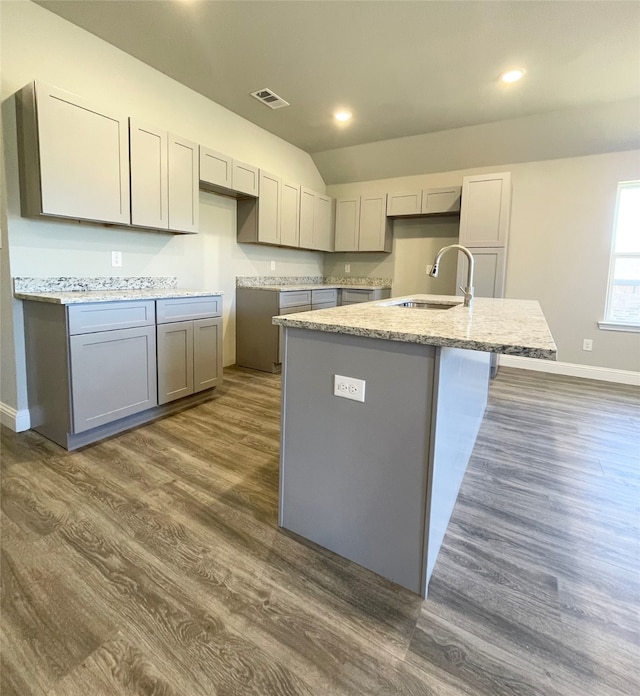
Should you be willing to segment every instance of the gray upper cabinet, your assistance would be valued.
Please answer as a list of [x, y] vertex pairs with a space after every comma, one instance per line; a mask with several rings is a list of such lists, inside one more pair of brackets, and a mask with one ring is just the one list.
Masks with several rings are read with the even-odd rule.
[[354, 197], [336, 199], [335, 233], [334, 248], [336, 252], [349, 251], [358, 251], [358, 240], [360, 225], [360, 196], [352, 196]]
[[241, 196], [248, 196], [257, 197], [259, 192], [259, 171], [257, 167], [234, 159], [229, 156], [201, 146], [200, 151], [200, 184], [202, 188], [234, 197]]
[[391, 226], [386, 213], [386, 194], [365, 194], [336, 200], [335, 241], [335, 251], [371, 251], [390, 252], [392, 248]]
[[461, 193], [461, 186], [455, 186], [400, 192], [390, 193], [387, 197], [387, 210], [386, 214], [390, 217], [400, 217], [430, 215], [455, 214], [460, 211]]
[[16, 96], [19, 143], [22, 213], [27, 216], [48, 215], [74, 219], [120, 224], [130, 224], [129, 185], [129, 142], [127, 117], [98, 107], [74, 95], [36, 81], [22, 89]]
[[168, 133], [168, 183], [169, 205], [169, 230], [186, 233], [197, 233], [199, 226], [199, 148], [197, 144], [179, 136]]
[[319, 193], [315, 195], [314, 210], [314, 234], [313, 238], [314, 242], [311, 249], [323, 251], [333, 251], [334, 245], [333, 225], [332, 210], [333, 212], [332, 199], [328, 196]]
[[199, 205], [198, 192], [198, 146], [192, 142], [130, 118], [131, 196], [131, 225], [175, 232], [189, 233], [198, 232]]
[[281, 179], [277, 176], [261, 170], [260, 175], [260, 195], [258, 201], [258, 241], [271, 244], [280, 244], [280, 233]]
[[300, 187], [296, 184], [282, 181], [281, 189], [280, 240], [281, 245], [285, 246], [296, 247], [300, 247]]
[[233, 190], [241, 194], [245, 194], [254, 197], [258, 197], [259, 193], [259, 169], [253, 165], [243, 162], [234, 159], [232, 165], [232, 182]]
[[461, 204], [461, 186], [455, 186], [453, 187], [448, 187], [425, 189], [422, 192], [421, 213], [425, 215], [436, 214], [454, 214], [460, 212]]
[[460, 227], [460, 244], [471, 248], [476, 247], [495, 247], [506, 246], [510, 219], [511, 195], [511, 173], [488, 174], [469, 176], [463, 179]]
[[131, 223], [137, 226], [164, 229], [169, 229], [168, 166], [168, 133], [130, 118], [130, 155], [131, 177]]
[[387, 199], [387, 209], [386, 214], [391, 217], [419, 215], [421, 211], [422, 192], [418, 190], [406, 191], [389, 193]]
[[332, 207], [332, 198], [314, 191], [305, 187], [300, 188], [300, 248], [322, 251], [333, 251]]
[[27, 216], [48, 215], [73, 219], [190, 233], [198, 231], [199, 202], [198, 195], [198, 144], [97, 107], [76, 96], [37, 81], [19, 91], [16, 98], [19, 135], [20, 179], [22, 213]]
[[258, 199], [249, 198], [245, 199], [239, 199], [237, 205], [237, 236], [238, 242], [247, 243], [258, 243], [276, 245], [280, 245], [281, 203], [282, 205], [281, 192], [282, 182], [279, 176], [260, 170], [259, 181], [259, 188], [260, 194]]
[[233, 189], [232, 181], [233, 163], [233, 159], [229, 156], [210, 149], [200, 145], [200, 184], [202, 188], [210, 188], [215, 191], [218, 187], [226, 192]]

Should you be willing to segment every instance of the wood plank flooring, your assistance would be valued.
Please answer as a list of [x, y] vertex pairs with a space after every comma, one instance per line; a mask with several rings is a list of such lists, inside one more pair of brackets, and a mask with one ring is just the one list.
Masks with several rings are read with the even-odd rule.
[[640, 693], [640, 398], [639, 389], [502, 368], [492, 385], [489, 408], [435, 569], [427, 601], [361, 568], [277, 529], [280, 377], [231, 367], [213, 401], [71, 454], [32, 432], [16, 434], [2, 428], [2, 664], [0, 692], [4, 696], [282, 696], [286, 695], [527, 696], [635, 696]]

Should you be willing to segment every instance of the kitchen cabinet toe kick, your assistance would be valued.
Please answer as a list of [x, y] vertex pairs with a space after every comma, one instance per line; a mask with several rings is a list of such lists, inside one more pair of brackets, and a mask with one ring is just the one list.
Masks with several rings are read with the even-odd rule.
[[[215, 388], [211, 388], [146, 410], [76, 434], [72, 433], [65, 433], [61, 440], [52, 438], [58, 444], [70, 451], [89, 445], [167, 416], [175, 414], [213, 399], [215, 395]], [[41, 432], [40, 428], [34, 427], [36, 431]]]

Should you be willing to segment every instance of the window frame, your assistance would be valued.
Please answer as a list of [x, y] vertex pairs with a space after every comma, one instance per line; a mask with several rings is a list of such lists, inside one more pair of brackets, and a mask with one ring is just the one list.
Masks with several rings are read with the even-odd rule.
[[640, 180], [618, 182], [616, 198], [614, 219], [612, 228], [612, 232], [606, 293], [604, 317], [603, 321], [598, 322], [599, 328], [607, 330], [614, 330], [640, 332], [640, 319], [636, 322], [623, 321], [615, 319], [611, 317], [615, 267], [617, 259], [622, 258], [640, 259], [640, 252], [615, 252], [618, 229], [618, 221], [620, 205], [620, 200], [622, 191], [629, 188], [640, 189]]

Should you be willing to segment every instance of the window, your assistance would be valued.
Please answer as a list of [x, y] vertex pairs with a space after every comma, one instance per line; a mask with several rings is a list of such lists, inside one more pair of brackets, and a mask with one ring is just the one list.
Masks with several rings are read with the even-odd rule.
[[640, 181], [619, 183], [618, 190], [613, 235], [605, 318], [605, 322], [633, 327], [640, 327]]

